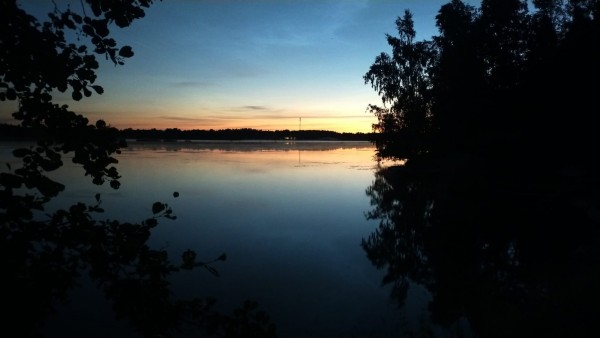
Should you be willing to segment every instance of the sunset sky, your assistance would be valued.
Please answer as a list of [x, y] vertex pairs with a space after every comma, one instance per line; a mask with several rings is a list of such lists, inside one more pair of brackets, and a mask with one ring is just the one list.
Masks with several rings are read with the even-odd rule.
[[[297, 129], [302, 117], [302, 129], [318, 129], [342, 132], [369, 132], [375, 118], [365, 110], [369, 103], [380, 104], [380, 99], [369, 85], [365, 85], [362, 77], [379, 53], [391, 51], [385, 40], [385, 33], [396, 34], [394, 21], [407, 8], [413, 12], [418, 39], [428, 39], [436, 33], [434, 18], [441, 5], [449, 1], [435, 0], [385, 0], [291, 1], [279, 0], [241, 1], [193, 0], [185, 1], [165, 0], [148, 9], [145, 17], [124, 30], [115, 28], [111, 33], [121, 45], [131, 45], [136, 55], [118, 68], [102, 60], [96, 83], [104, 87], [106, 93], [74, 102], [69, 95], [55, 95], [56, 103], [67, 104], [75, 111], [87, 116], [93, 121], [101, 118], [117, 128], [158, 128], [203, 129], [252, 128], [266, 130]], [[39, 15], [52, 9], [52, 1], [22, 1], [23, 7]], [[14, 107], [3, 102], [0, 108], [0, 122], [9, 122]], [[59, 7], [66, 8], [67, 1], [55, 0]], [[79, 1], [74, 1], [71, 8], [76, 11], [80, 8]], [[480, 1], [468, 1], [476, 5]]]

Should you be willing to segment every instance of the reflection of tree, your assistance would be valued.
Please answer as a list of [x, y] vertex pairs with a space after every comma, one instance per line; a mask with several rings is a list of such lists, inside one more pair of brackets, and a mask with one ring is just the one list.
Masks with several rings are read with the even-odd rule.
[[526, 174], [486, 173], [447, 170], [427, 173], [410, 166], [384, 168], [377, 172], [374, 182], [367, 190], [374, 208], [366, 216], [380, 220], [379, 227], [362, 245], [372, 263], [379, 268], [388, 268], [383, 283], [393, 284], [392, 297], [401, 303], [405, 300], [409, 280], [424, 285], [434, 297], [428, 307], [435, 323], [447, 325], [455, 323], [463, 316], [469, 319], [474, 332], [481, 337], [536, 336], [587, 336], [596, 331], [594, 323], [600, 288], [600, 263], [598, 259], [598, 217], [590, 212], [588, 203], [598, 197], [589, 195], [592, 190], [584, 183], [572, 182], [568, 176], [533, 177]]
[[168, 275], [181, 269], [190, 268], [197, 263], [184, 256], [184, 263], [177, 267], [169, 261], [166, 251], [150, 249], [146, 244], [152, 230], [157, 224], [157, 217], [173, 217], [168, 206], [157, 202], [153, 207], [154, 216], [138, 224], [121, 223], [117, 221], [105, 221], [97, 222], [91, 219], [90, 214], [101, 211], [100, 205], [89, 206], [79, 203], [66, 210], [56, 211], [49, 220], [14, 223], [10, 222], [3, 230], [2, 242], [3, 280], [3, 307], [7, 326], [16, 325], [19, 332], [29, 329], [35, 331], [37, 326], [42, 324], [48, 312], [58, 300], [66, 299], [71, 288], [75, 287], [80, 276], [85, 272], [104, 289], [107, 298], [112, 300], [117, 316], [125, 318], [145, 336], [151, 336], [159, 332], [165, 332], [176, 326], [187, 306], [199, 306], [208, 311], [208, 304], [195, 304], [184, 301], [174, 301], [169, 291]]
[[[402, 179], [397, 175], [392, 175], [392, 172], [399, 171], [402, 167], [391, 167], [385, 172], [379, 172], [372, 186], [368, 188], [367, 193], [371, 198], [371, 203], [375, 208], [366, 215], [370, 219], [380, 219], [380, 226], [363, 244], [368, 256], [375, 265], [380, 269], [393, 260], [393, 264], [389, 264], [388, 272], [384, 278], [384, 283], [394, 283], [393, 295], [401, 304], [406, 296], [408, 287], [407, 278], [421, 279], [416, 276], [426, 276], [427, 260], [423, 251], [423, 233], [415, 230], [415, 228], [423, 228], [427, 218], [425, 214], [428, 202], [420, 189], [415, 185], [398, 182]], [[417, 217], [417, 214], [423, 214], [423, 217]], [[402, 200], [402, 205], [398, 202]]]

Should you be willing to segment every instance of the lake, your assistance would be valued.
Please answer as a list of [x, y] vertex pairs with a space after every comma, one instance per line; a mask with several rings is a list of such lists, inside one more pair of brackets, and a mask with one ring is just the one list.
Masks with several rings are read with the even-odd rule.
[[[158, 200], [173, 207], [177, 220], [161, 220], [150, 240], [153, 247], [166, 248], [175, 259], [188, 248], [196, 251], [200, 259], [210, 260], [226, 252], [228, 260], [214, 264], [221, 276], [216, 277], [202, 269], [181, 273], [172, 280], [175, 293], [180, 297], [215, 296], [221, 309], [232, 309], [247, 299], [256, 301], [269, 315], [280, 337], [309, 337], [398, 336], [424, 316], [427, 293], [414, 287], [403, 309], [390, 300], [390, 286], [382, 286], [383, 273], [374, 267], [361, 247], [361, 241], [375, 230], [378, 223], [365, 217], [371, 206], [365, 191], [372, 182], [379, 163], [374, 159], [375, 147], [368, 142], [278, 142], [203, 142], [151, 143], [131, 142], [118, 158], [122, 185], [118, 190], [92, 184], [80, 168], [66, 160], [63, 168], [50, 176], [66, 184], [66, 190], [49, 205], [49, 209], [64, 207], [79, 201], [94, 204], [94, 194], [100, 193], [105, 212], [98, 217], [137, 222], [152, 216], [151, 205]], [[70, 303], [60, 306], [57, 314], [51, 317], [47, 333], [58, 336], [115, 336], [127, 327], [112, 318], [109, 304], [103, 304], [102, 295], [84, 287], [73, 292]], [[6, 161], [15, 144], [2, 144], [1, 158]]]
[[[255, 301], [268, 314], [280, 337], [538, 337], [597, 337], [597, 305], [600, 300], [600, 215], [597, 172], [573, 175], [571, 171], [531, 170], [503, 165], [485, 171], [456, 159], [442, 171], [434, 163], [430, 166], [375, 161], [375, 149], [369, 142], [277, 142], [177, 142], [159, 143], [133, 142], [118, 158], [122, 184], [119, 190], [94, 185], [66, 158], [64, 168], [50, 175], [68, 187], [48, 205], [48, 210], [67, 207], [79, 201], [94, 205], [96, 194], [100, 194], [105, 212], [94, 217], [98, 220], [117, 219], [123, 222], [139, 222], [152, 216], [153, 202], [168, 203], [178, 219], [162, 219], [147, 242], [154, 250], [165, 250], [175, 264], [187, 249], [195, 250], [200, 261], [210, 261], [225, 253], [228, 259], [214, 262], [218, 277], [203, 268], [170, 274], [171, 292], [179, 299], [216, 297], [216, 310], [228, 314], [247, 300]], [[45, 309], [46, 287], [53, 292], [70, 283], [72, 276], [59, 275], [66, 261], [59, 249], [58, 259], [45, 260], [64, 244], [70, 251], [90, 236], [94, 241], [105, 234], [89, 236], [53, 228], [46, 233], [43, 225], [36, 223], [34, 228], [3, 226], [3, 266], [20, 278], [6, 278], [16, 283], [0, 287], [10, 308], [29, 320]], [[134, 337], [134, 332], [124, 321], [115, 319], [112, 305], [85, 275], [68, 294], [65, 303], [57, 303], [43, 330], [47, 337]], [[89, 255], [93, 246], [86, 242], [83, 256], [121, 262], [122, 249], [137, 248], [128, 237], [119, 235], [101, 243], [106, 253]], [[130, 287], [114, 298], [134, 308], [128, 315], [140, 313], [136, 305], [159, 298], [162, 289], [140, 292]], [[0, 148], [0, 161], [9, 161], [14, 169], [18, 163], [9, 155], [18, 144], [5, 142]], [[146, 318], [157, 318], [153, 312], [142, 317], [143, 328], [154, 328]], [[172, 337], [198, 337], [183, 330]], [[132, 267], [116, 264], [119, 271]], [[108, 284], [114, 282], [109, 268]], [[127, 237], [126, 245], [115, 244]]]

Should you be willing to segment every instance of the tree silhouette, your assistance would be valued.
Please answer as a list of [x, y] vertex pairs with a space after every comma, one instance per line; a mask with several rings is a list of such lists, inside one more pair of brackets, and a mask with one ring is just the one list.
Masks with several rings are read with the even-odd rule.
[[378, 132], [383, 135], [375, 140], [381, 156], [386, 157], [404, 158], [423, 153], [426, 149], [427, 140], [430, 132], [431, 84], [429, 70], [434, 59], [434, 53], [429, 42], [415, 42], [415, 32], [411, 13], [406, 11], [403, 17], [396, 20], [396, 24], [398, 31], [399, 37], [387, 35], [388, 44], [392, 47], [392, 55], [382, 53], [378, 56], [368, 72], [364, 76], [365, 83], [370, 83], [375, 90], [381, 95], [384, 107], [369, 105], [370, 111], [376, 115], [379, 122], [373, 125], [374, 132]]
[[[96, 195], [96, 205], [80, 203], [58, 210], [46, 210], [46, 204], [64, 189], [64, 185], [48, 177], [47, 173], [55, 171], [63, 166], [63, 155], [72, 154], [72, 162], [81, 166], [95, 185], [107, 183], [116, 190], [120, 185], [116, 156], [125, 145], [116, 130], [100, 119], [91, 125], [87, 119], [52, 101], [57, 92], [69, 92], [75, 101], [103, 92], [103, 88], [95, 83], [99, 63], [95, 57], [102, 56], [116, 65], [123, 65], [126, 59], [134, 55], [131, 46], [119, 46], [110, 35], [112, 27], [124, 28], [145, 15], [145, 10], [155, 1], [145, 0], [108, 2], [97, 0], [80, 1], [81, 13], [55, 5], [46, 22], [42, 22], [19, 7], [16, 1], [0, 1], [0, 100], [18, 101], [18, 109], [13, 116], [24, 132], [35, 137], [35, 145], [13, 150], [13, 156], [22, 159], [21, 166], [0, 172], [0, 258], [3, 277], [1, 281], [3, 330], [19, 336], [42, 336], [44, 320], [58, 302], [66, 299], [70, 290], [77, 286], [79, 277], [86, 274], [96, 283], [112, 303], [116, 316], [126, 320], [143, 337], [169, 336], [182, 327], [195, 327], [203, 332], [233, 337], [275, 336], [274, 328], [267, 315], [251, 302], [246, 302], [230, 316], [213, 311], [214, 300], [199, 298], [188, 300], [176, 299], [169, 287], [169, 276], [174, 272], [201, 267], [218, 276], [214, 263], [227, 259], [225, 254], [209, 262], [198, 261], [194, 251], [183, 252], [180, 263], [173, 263], [165, 250], [151, 249], [146, 243], [160, 218], [176, 219], [167, 203], [155, 202], [149, 210], [149, 218], [138, 223], [124, 223], [117, 220], [97, 220], [102, 212], [101, 195]], [[76, 42], [67, 41], [67, 36], [76, 36]]]
[[379, 156], [412, 160], [458, 152], [490, 161], [499, 156], [509, 156], [524, 165], [536, 165], [540, 159], [557, 153], [579, 163], [589, 158], [595, 139], [594, 116], [598, 103], [593, 97], [597, 86], [587, 80], [597, 77], [600, 67], [597, 60], [600, 55], [599, 1], [534, 1], [535, 11], [529, 13], [526, 0], [484, 0], [479, 8], [470, 7], [459, 0], [454, 0], [441, 7], [436, 19], [439, 35], [427, 40], [415, 42], [412, 18], [408, 11], [397, 21], [398, 37], [386, 36], [393, 54], [381, 53], [363, 78], [381, 95], [383, 107], [369, 106], [379, 121], [374, 125]]
[[[403, 112], [390, 108], [378, 115], [379, 123], [375, 128], [379, 158], [407, 158], [405, 166], [381, 168], [367, 192], [373, 208], [366, 217], [380, 220], [380, 225], [362, 244], [368, 257], [376, 267], [388, 270], [383, 282], [393, 284], [392, 297], [402, 304], [411, 281], [425, 286], [432, 295], [429, 311], [434, 322], [450, 327], [466, 317], [475, 336], [488, 337], [526, 336], [592, 336], [598, 334], [594, 322], [595, 308], [600, 300], [598, 252], [600, 180], [598, 166], [593, 159], [598, 135], [594, 116], [599, 110], [597, 95], [599, 84], [588, 80], [600, 76], [600, 0], [533, 1], [535, 9], [529, 12], [526, 0], [483, 0], [477, 9], [459, 0], [453, 0], [441, 7], [436, 18], [439, 34], [423, 44], [432, 47], [419, 53], [427, 61], [419, 74], [427, 74], [428, 86], [415, 87], [404, 80], [414, 75], [409, 68], [396, 67], [397, 73], [374, 72], [381, 64], [382, 56], [378, 56], [364, 79], [378, 90], [384, 104], [390, 103], [388, 93], [398, 100], [412, 101], [403, 92], [417, 90], [420, 97], [429, 97], [427, 137], [405, 138], [411, 128], [403, 122]], [[394, 52], [394, 64], [408, 65], [418, 58]], [[380, 88], [395, 88], [383, 93]]]

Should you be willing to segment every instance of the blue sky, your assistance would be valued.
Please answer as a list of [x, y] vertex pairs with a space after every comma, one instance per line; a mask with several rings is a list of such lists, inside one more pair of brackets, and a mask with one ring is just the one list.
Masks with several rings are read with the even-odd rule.
[[[380, 99], [370, 87], [364, 84], [362, 77], [379, 53], [390, 51], [385, 39], [385, 33], [395, 34], [395, 20], [407, 8], [413, 12], [418, 39], [427, 39], [436, 34], [435, 17], [441, 5], [447, 2], [439, 0], [288, 0], [229, 1], [225, 0], [166, 0], [154, 4], [146, 13], [146, 17], [123, 30], [115, 28], [112, 33], [120, 44], [132, 46], [136, 55], [123, 66], [116, 67], [106, 61], [101, 63], [97, 83], [104, 87], [105, 93], [73, 103], [68, 95], [56, 96], [57, 102], [69, 104], [72, 109], [89, 117], [93, 121], [101, 118], [118, 128], [169, 128], [192, 129], [253, 128], [267, 130], [296, 129], [301, 116], [303, 129], [323, 129], [344, 132], [369, 132], [375, 119], [365, 110], [369, 103], [380, 104]], [[52, 8], [52, 1], [22, 1], [23, 7], [42, 13]], [[0, 118], [5, 122], [11, 108], [3, 103]], [[59, 7], [66, 7], [67, 1], [55, 0]], [[79, 1], [75, 1], [72, 10], [80, 8]]]

